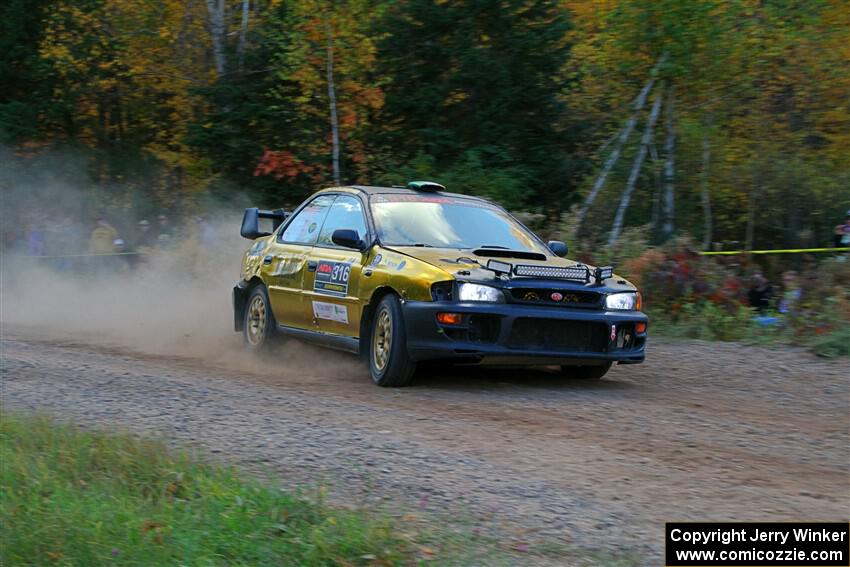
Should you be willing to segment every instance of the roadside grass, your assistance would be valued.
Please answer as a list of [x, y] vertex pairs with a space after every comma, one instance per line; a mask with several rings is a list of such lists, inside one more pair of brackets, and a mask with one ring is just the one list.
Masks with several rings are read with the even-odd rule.
[[234, 469], [204, 464], [167, 450], [161, 443], [124, 436], [86, 432], [42, 418], [25, 417], [4, 412], [0, 422], [0, 564], [5, 565], [342, 565], [416, 564], [416, 547], [395, 534], [389, 519], [369, 516], [363, 512], [331, 508], [239, 476]]
[[48, 418], [1, 411], [0, 416], [0, 565], [289, 565], [308, 566], [473, 565], [562, 564], [562, 560], [578, 566], [629, 566], [641, 564], [636, 555], [601, 552], [557, 544], [531, 544], [531, 548], [480, 534], [472, 522], [453, 522], [453, 527], [408, 513], [400, 518], [361, 509], [333, 508], [314, 498], [272, 487], [269, 483], [241, 475], [235, 468], [204, 463], [166, 447], [162, 442], [128, 435], [96, 432], [54, 422]]
[[650, 332], [656, 335], [671, 338], [686, 338], [713, 341], [738, 342], [771, 347], [795, 346], [807, 348], [820, 357], [829, 358], [850, 356], [850, 326], [843, 325], [831, 327], [823, 325], [808, 335], [803, 335], [780, 314], [772, 313], [775, 321], [772, 325], [759, 324], [751, 309], [741, 307], [731, 312], [708, 302], [686, 303], [675, 317], [662, 310], [649, 310], [650, 320]]

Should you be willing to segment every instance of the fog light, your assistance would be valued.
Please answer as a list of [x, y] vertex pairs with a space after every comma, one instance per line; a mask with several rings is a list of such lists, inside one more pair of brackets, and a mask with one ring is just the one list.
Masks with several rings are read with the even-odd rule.
[[636, 323], [635, 328], [636, 333], [644, 333], [646, 332], [647, 324], [642, 322], [640, 323]]
[[462, 314], [458, 313], [453, 313], [441, 312], [443, 313], [438, 313], [436, 317], [439, 323], [443, 324], [454, 325], [460, 324], [462, 321]]

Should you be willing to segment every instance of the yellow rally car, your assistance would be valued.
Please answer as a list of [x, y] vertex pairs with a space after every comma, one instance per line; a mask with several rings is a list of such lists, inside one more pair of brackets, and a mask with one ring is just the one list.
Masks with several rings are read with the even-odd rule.
[[[600, 378], [614, 363], [640, 363], [645, 355], [647, 316], [641, 312], [641, 297], [633, 285], [614, 274], [610, 267], [593, 267], [564, 259], [568, 247], [558, 240], [545, 243], [502, 208], [480, 198], [445, 192], [441, 184], [413, 181], [405, 187], [336, 187], [317, 192], [292, 213], [246, 209], [240, 234], [255, 241], [243, 257], [241, 280], [233, 291], [234, 324], [252, 350], [266, 349], [278, 333], [355, 353], [367, 360], [374, 382], [381, 386], [402, 386], [409, 383], [419, 361], [444, 359], [464, 363], [544, 365], [561, 365], [564, 372], [575, 377]], [[260, 231], [261, 219], [271, 219], [273, 231]]]

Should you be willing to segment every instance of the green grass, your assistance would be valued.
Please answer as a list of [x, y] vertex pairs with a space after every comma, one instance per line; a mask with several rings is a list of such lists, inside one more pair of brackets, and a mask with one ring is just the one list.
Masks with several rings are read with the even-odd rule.
[[105, 434], [60, 424], [45, 418], [0, 411], [0, 565], [230, 566], [235, 565], [313, 566], [468, 565], [514, 565], [526, 562], [586, 566], [624, 567], [641, 564], [638, 556], [626, 552], [615, 554], [553, 543], [535, 542], [520, 552], [521, 540], [500, 540], [480, 534], [474, 523], [455, 516], [451, 522], [408, 513], [395, 518], [363, 510], [340, 509], [323, 504], [320, 498], [312, 498], [275, 488], [266, 482], [243, 476], [234, 468], [207, 464], [166, 448], [162, 442], [121, 434]]
[[661, 310], [650, 311], [650, 332], [659, 336], [674, 338], [691, 338], [712, 341], [730, 341], [756, 345], [780, 347], [788, 345], [806, 347], [819, 356], [829, 358], [844, 356], [850, 356], [850, 326], [839, 324], [819, 322], [814, 316], [805, 320], [812, 327], [805, 333], [799, 333], [787, 317], [777, 313], [771, 313], [777, 320], [774, 324], [765, 326], [756, 321], [752, 310], [742, 307], [730, 312], [709, 302], [687, 303], [676, 317], [671, 317], [669, 312]]
[[199, 463], [184, 455], [167, 451], [161, 443], [124, 436], [86, 432], [45, 419], [3, 414], [0, 418], [0, 565], [382, 565], [415, 563], [417, 550], [411, 542], [396, 535], [389, 520], [356, 511], [335, 509], [240, 476], [234, 469]]

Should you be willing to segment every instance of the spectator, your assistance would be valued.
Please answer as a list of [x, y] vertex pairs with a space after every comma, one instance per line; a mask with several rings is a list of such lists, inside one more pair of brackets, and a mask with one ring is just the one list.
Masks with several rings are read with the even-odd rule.
[[27, 250], [29, 255], [36, 256], [41, 256], [45, 254], [46, 240], [46, 234], [42, 227], [41, 223], [37, 222], [33, 222], [31, 225], [27, 235]]
[[171, 245], [174, 235], [170, 224], [168, 218], [165, 214], [160, 214], [158, 217], [158, 224], [156, 240], [159, 247], [165, 248]]
[[773, 288], [769, 284], [766, 278], [761, 273], [757, 273], [753, 276], [752, 285], [748, 292], [748, 299], [749, 305], [760, 313], [764, 313], [768, 308], [773, 295]]
[[797, 278], [796, 272], [792, 271], [787, 271], [782, 275], [783, 287], [783, 293], [778, 306], [779, 313], [788, 314], [795, 314], [801, 295], [801, 290]]
[[217, 237], [215, 230], [205, 217], [199, 216], [197, 220], [199, 236], [199, 240], [202, 247], [207, 250], [212, 249], [216, 243]]
[[92, 254], [109, 254], [115, 252], [114, 243], [119, 237], [117, 231], [102, 217], [97, 217], [96, 226], [92, 232], [89, 239], [89, 252]]
[[847, 213], [847, 218], [843, 224], [840, 224], [835, 227], [834, 236], [834, 247], [850, 247], [850, 209]]
[[138, 229], [135, 244], [135, 249], [137, 250], [141, 249], [143, 251], [152, 247], [155, 245], [155, 237], [148, 220], [143, 219], [138, 222]]

